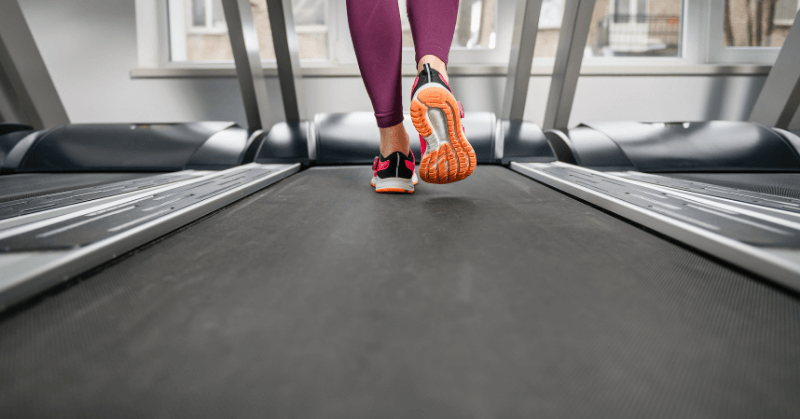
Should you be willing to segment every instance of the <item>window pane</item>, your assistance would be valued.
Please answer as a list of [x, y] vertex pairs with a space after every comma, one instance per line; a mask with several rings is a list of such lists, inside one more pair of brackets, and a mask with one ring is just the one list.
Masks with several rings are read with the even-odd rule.
[[200, 27], [205, 27], [205, 0], [190, 0], [192, 13], [192, 22], [193, 26]]
[[[680, 57], [682, 7], [682, 0], [597, 0], [587, 40], [586, 57]], [[555, 57], [563, 12], [564, 0], [543, 0], [536, 46], [535, 57]]]
[[724, 46], [729, 47], [781, 47], [795, 18], [799, 5], [797, 0], [765, 0], [761, 1], [745, 0], [726, 0], [724, 16]]
[[[495, 20], [496, 0], [460, 0], [457, 21], [451, 48], [455, 49], [462, 48], [472, 49], [477, 48], [495, 48], [496, 37], [495, 28]], [[401, 23], [403, 31], [403, 48], [413, 48], [414, 46], [406, 11], [406, 0], [398, 0], [401, 18]]]
[[[210, 10], [206, 11], [205, 0], [184, 0], [187, 7], [177, 11], [176, 19], [191, 19], [192, 25], [186, 28], [185, 45], [172, 45], [171, 51], [186, 51], [186, 61], [232, 61], [233, 57], [225, 21], [221, 0], [212, 0]], [[328, 55], [328, 27], [326, 23], [327, 7], [327, 0], [292, 0], [293, 9], [301, 59], [326, 59]], [[260, 47], [261, 59], [274, 61], [275, 57], [267, 8], [265, 0], [250, 0]], [[206, 27], [206, 13], [211, 13], [212, 27]], [[181, 2], [170, 1], [170, 14], [176, 13], [174, 5]], [[183, 30], [177, 25], [172, 25], [169, 30]], [[172, 61], [179, 61], [174, 55]], [[192, 13], [188, 17], [185, 13]]]

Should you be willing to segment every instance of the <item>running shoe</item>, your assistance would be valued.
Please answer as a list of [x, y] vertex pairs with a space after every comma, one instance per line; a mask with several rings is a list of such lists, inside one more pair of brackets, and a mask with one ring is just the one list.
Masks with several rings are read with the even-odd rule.
[[417, 182], [417, 177], [415, 171], [415, 158], [411, 150], [407, 156], [398, 151], [391, 154], [384, 158], [383, 156], [375, 157], [373, 164], [373, 176], [371, 184], [378, 193], [414, 193], [414, 186]]
[[465, 130], [461, 123], [464, 113], [460, 102], [456, 101], [449, 86], [438, 71], [431, 68], [429, 64], [425, 64], [423, 69], [417, 77], [412, 88], [412, 96], [410, 110], [411, 119], [420, 136], [422, 153], [419, 176], [423, 181], [441, 184], [463, 180], [473, 172], [476, 165], [476, 155], [465, 135]]

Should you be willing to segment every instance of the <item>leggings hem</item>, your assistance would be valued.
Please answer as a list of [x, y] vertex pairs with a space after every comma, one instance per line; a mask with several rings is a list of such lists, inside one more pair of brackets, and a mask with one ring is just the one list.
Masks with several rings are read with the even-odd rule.
[[377, 122], [379, 128], [387, 128], [403, 123], [404, 117], [402, 110], [399, 112], [395, 112], [387, 114], [375, 114]]
[[431, 55], [435, 56], [444, 62], [446, 66], [448, 62], [448, 58], [449, 48], [446, 48], [438, 44], [429, 43], [415, 46], [416, 51], [416, 55], [415, 60], [417, 64], [423, 56], [427, 55]]

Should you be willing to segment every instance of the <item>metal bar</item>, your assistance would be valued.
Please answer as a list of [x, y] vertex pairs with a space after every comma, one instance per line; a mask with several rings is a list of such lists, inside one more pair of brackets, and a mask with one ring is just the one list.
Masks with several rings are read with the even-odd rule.
[[[12, 109], [15, 115], [3, 115], [4, 119], [15, 119], [39, 129], [61, 125], [69, 123], [69, 118], [33, 37], [20, 6], [16, 0], [1, 0], [0, 5], [0, 64], [0, 95], [4, 96], [2, 102]], [[10, 112], [7, 108], [3, 114]]]
[[223, 7], [235, 63], [237, 75], [247, 117], [248, 129], [252, 131], [266, 129], [268, 125], [267, 115], [269, 114], [269, 108], [266, 87], [261, 62], [258, 38], [253, 19], [251, 6], [249, 0], [222, 0]]
[[286, 121], [290, 123], [308, 119], [306, 113], [304, 92], [302, 86], [302, 74], [300, 68], [298, 40], [295, 28], [291, 0], [266, 0], [271, 27], [274, 48], [277, 64], [278, 74], [285, 112]]
[[531, 73], [531, 69], [538, 29], [542, 0], [517, 0], [507, 79], [503, 100], [502, 112], [500, 118], [509, 120], [522, 121]]
[[797, 15], [778, 56], [768, 76], [760, 94], [749, 117], [749, 121], [779, 128], [786, 129], [800, 107], [800, 56], [800, 10]]
[[563, 129], [568, 127], [569, 121], [587, 39], [596, 0], [566, 0], [563, 18], [559, 36], [559, 40], [544, 119], [543, 129]]

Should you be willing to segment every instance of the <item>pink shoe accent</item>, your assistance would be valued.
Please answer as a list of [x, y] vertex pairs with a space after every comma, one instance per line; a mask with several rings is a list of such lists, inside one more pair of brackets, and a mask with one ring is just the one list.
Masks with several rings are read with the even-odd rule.
[[381, 171], [386, 169], [389, 167], [390, 163], [390, 162], [388, 159], [387, 161], [379, 163], [377, 167], [377, 171]]
[[373, 163], [372, 167], [374, 174], [374, 176], [377, 176], [377, 169], [379, 161], [379, 157], [375, 157], [375, 159]]
[[415, 165], [415, 157], [413, 153], [413, 150], [409, 150], [409, 156], [410, 154], [412, 164]]
[[463, 107], [461, 103], [462, 102], [457, 102], [458, 104], [459, 109], [460, 113], [460, 117], [463, 118], [464, 118], [464, 112]]
[[415, 165], [413, 161], [406, 160], [405, 163], [406, 166], [409, 170], [414, 171], [415, 169]]
[[442, 77], [440, 77], [440, 79], [448, 88], [448, 89], [452, 91], [452, 89], [450, 87], [448, 82]]
[[427, 146], [427, 142], [425, 140], [422, 135], [419, 135], [421, 151], [421, 156], [424, 156], [426, 151]]
[[419, 77], [417, 77], [414, 82], [412, 86], [412, 95], [418, 83], [419, 79]]

